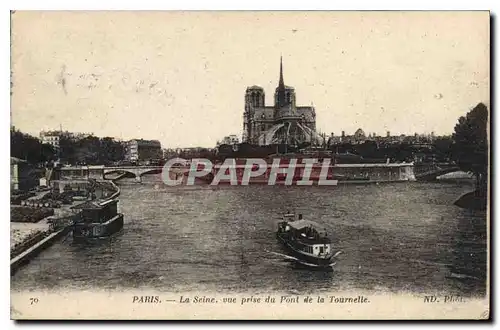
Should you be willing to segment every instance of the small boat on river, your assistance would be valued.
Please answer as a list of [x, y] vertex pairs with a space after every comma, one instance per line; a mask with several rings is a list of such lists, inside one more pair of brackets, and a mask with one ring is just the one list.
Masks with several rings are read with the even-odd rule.
[[295, 214], [284, 214], [283, 220], [278, 223], [277, 238], [285, 247], [290, 252], [291, 256], [284, 255], [287, 259], [295, 261], [303, 265], [311, 267], [330, 268], [336, 263], [332, 260], [341, 252], [334, 253], [332, 243], [327, 231], [323, 226], [316, 222], [303, 219], [301, 214], [296, 220]]

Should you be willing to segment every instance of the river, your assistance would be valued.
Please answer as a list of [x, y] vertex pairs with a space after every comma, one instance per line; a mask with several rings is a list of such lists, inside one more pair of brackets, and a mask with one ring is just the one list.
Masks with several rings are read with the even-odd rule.
[[[302, 293], [341, 290], [364, 290], [426, 294], [442, 292], [474, 296], [486, 294], [486, 213], [461, 209], [452, 203], [464, 193], [471, 191], [472, 185], [465, 183], [398, 183], [375, 185], [344, 185], [335, 187], [259, 186], [235, 187], [163, 187], [155, 176], [145, 176], [142, 184], [125, 180], [119, 183], [122, 190], [119, 207], [126, 217], [124, 231], [112, 240], [90, 245], [74, 245], [69, 238], [50, 247], [11, 277], [11, 290], [55, 289], [74, 290], [105, 289], [109, 290], [150, 289], [172, 292], [200, 291], [267, 293], [280, 290]], [[298, 268], [271, 252], [284, 252], [274, 236], [279, 215], [286, 210], [297, 210], [306, 218], [324, 223], [332, 233], [337, 249], [343, 250], [332, 272]]]

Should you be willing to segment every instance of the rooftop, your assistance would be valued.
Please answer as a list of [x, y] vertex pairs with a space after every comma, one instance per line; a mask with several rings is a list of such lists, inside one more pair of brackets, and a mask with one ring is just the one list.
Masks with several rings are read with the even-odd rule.
[[263, 88], [259, 86], [255, 85], [252, 86], [248, 87], [247, 86], [247, 90], [263, 90]]

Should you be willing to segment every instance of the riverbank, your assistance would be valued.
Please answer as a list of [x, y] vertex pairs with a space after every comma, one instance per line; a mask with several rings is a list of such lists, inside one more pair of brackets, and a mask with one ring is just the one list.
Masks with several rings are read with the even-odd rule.
[[43, 238], [43, 236], [49, 232], [49, 224], [45, 223], [18, 223], [14, 222], [11, 223], [10, 238], [10, 252], [11, 258], [15, 257], [28, 247], [34, 244]]
[[11, 259], [10, 264], [11, 270], [11, 274], [15, 273], [19, 267], [28, 262], [35, 256], [47, 247], [51, 245], [58, 239], [68, 232], [69, 227], [64, 227], [64, 228], [53, 231], [44, 232], [39, 234], [33, 238], [34, 241], [35, 237], [41, 237], [38, 239], [28, 247]]
[[[38, 204], [34, 205], [22, 203], [26, 205], [11, 205], [10, 256], [11, 254], [11, 272], [14, 273], [19, 266], [27, 262], [47, 247], [51, 245], [65, 233], [67, 233], [73, 216], [75, 215], [71, 207], [82, 201], [78, 196], [64, 203], [59, 203], [57, 208], [44, 207]], [[103, 200], [113, 199], [119, 196], [120, 192], [119, 187], [112, 181], [99, 183], [106, 192]], [[27, 195], [29, 200], [42, 200], [46, 195], [52, 193], [45, 190]], [[21, 201], [16, 200], [16, 204]]]
[[[32, 218], [34, 213], [39, 212], [41, 209], [21, 206], [11, 206], [11, 213], [15, 213], [16, 210], [23, 209], [23, 213], [25, 213], [25, 219], [13, 219], [11, 214], [10, 247], [11, 258], [15, 257], [39, 242], [57, 229], [54, 223], [69, 221], [69, 219], [73, 214], [70, 208], [72, 205], [65, 205], [57, 209], [50, 209], [52, 214], [41, 219], [33, 219], [36, 221], [29, 221], [29, 218]], [[30, 209], [32, 212], [30, 215]]]

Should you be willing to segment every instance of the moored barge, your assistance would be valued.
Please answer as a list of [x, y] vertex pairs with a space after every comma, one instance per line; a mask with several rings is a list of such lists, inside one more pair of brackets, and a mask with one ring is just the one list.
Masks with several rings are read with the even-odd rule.
[[72, 207], [77, 213], [74, 218], [73, 228], [72, 232], [74, 241], [104, 239], [108, 238], [121, 231], [124, 224], [124, 218], [122, 214], [117, 211], [118, 199], [111, 199], [103, 202], [89, 201]]
[[[325, 166], [321, 163], [317, 162], [313, 164], [307, 165], [299, 160], [296, 164], [290, 165], [290, 159], [277, 159], [277, 163], [267, 162], [265, 168], [261, 174], [248, 177], [248, 184], [286, 185], [300, 185], [309, 180], [312, 185], [327, 185], [334, 186], [338, 183], [330, 167]], [[260, 166], [255, 164], [250, 165], [246, 164], [246, 159], [235, 159], [232, 165], [226, 166], [223, 164], [215, 164], [211, 172], [204, 177], [206, 182], [212, 183], [217, 176], [221, 176], [217, 181], [218, 184], [231, 184], [230, 173], [233, 170], [236, 183], [239, 185], [245, 180], [245, 172], [256, 172]], [[291, 166], [293, 167], [292, 171], [287, 170]], [[225, 171], [222, 177], [220, 171]], [[273, 180], [273, 171], [276, 177]], [[291, 172], [290, 174], [284, 172]]]

